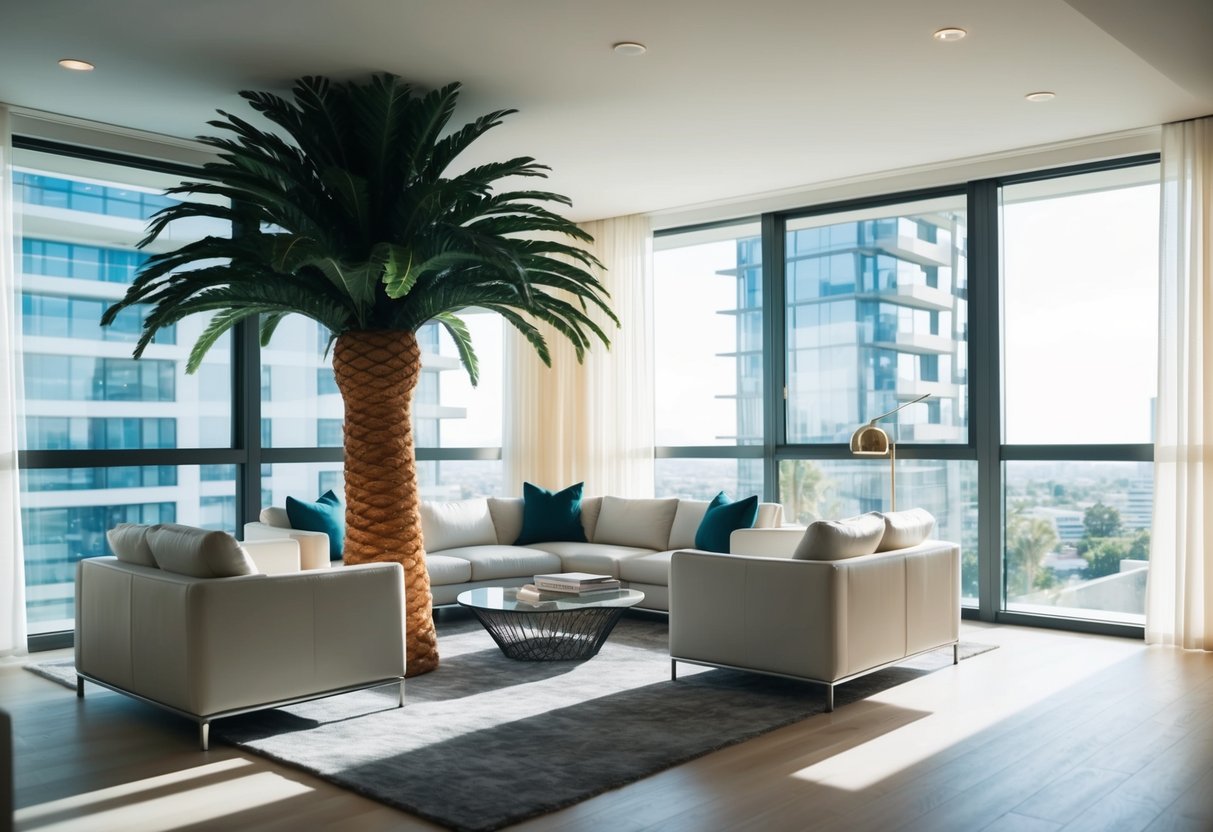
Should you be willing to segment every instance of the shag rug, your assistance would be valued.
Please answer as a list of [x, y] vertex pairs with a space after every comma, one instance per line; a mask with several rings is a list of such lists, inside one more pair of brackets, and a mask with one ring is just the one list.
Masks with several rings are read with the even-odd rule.
[[[397, 692], [394, 686], [218, 720], [212, 727], [212, 737], [299, 768], [358, 793], [454, 829], [492, 830], [574, 804], [708, 753], [824, 712], [824, 688], [810, 683], [679, 663], [679, 680], [671, 683], [665, 619], [624, 617], [596, 658], [581, 662], [531, 663], [506, 659], [474, 619], [439, 623], [441, 662], [437, 671], [407, 681], [405, 708], [394, 708]], [[951, 664], [951, 649], [945, 647], [838, 687], [835, 695], [837, 708]], [[74, 668], [70, 661], [27, 665], [29, 670], [75, 688]], [[961, 644], [962, 659], [994, 648], [986, 645]]]

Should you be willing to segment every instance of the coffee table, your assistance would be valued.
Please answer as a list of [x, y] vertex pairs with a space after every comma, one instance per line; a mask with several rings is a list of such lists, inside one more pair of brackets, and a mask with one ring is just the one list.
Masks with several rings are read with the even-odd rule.
[[644, 598], [644, 593], [636, 590], [624, 589], [581, 596], [574, 595], [534, 603], [517, 600], [515, 587], [485, 587], [464, 591], [457, 596], [457, 603], [471, 610], [507, 657], [527, 661], [584, 660], [596, 655], [626, 608], [636, 605]]

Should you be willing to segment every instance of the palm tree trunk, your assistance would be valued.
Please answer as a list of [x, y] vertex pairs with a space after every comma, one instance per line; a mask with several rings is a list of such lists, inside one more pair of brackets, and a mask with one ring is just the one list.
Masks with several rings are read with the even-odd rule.
[[406, 607], [405, 629], [407, 676], [413, 676], [432, 671], [439, 663], [431, 605], [432, 600], [423, 544], [411, 409], [412, 395], [421, 374], [420, 350], [415, 333], [400, 331], [352, 331], [341, 334], [335, 344], [333, 369], [345, 406], [344, 430], [346, 517], [345, 562], [352, 564], [391, 560], [403, 564]]

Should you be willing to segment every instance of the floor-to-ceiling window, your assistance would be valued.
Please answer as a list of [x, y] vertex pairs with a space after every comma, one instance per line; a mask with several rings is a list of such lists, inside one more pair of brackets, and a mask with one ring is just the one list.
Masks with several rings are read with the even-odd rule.
[[763, 493], [763, 325], [761, 239], [757, 223], [741, 223], [658, 236], [654, 246], [654, 349], [656, 463], [654, 492], [659, 496], [682, 496], [709, 499], [723, 489], [733, 498]]
[[[179, 522], [236, 532], [265, 505], [282, 505], [287, 495], [310, 499], [329, 489], [342, 492], [343, 405], [332, 375], [329, 333], [303, 317], [287, 317], [263, 350], [247, 325], [217, 343], [196, 375], [184, 374], [185, 359], [207, 320], [195, 316], [161, 330], [140, 360], [130, 358], [147, 309], [126, 309], [109, 328], [98, 325], [103, 311], [122, 296], [150, 252], [178, 246], [192, 235], [231, 233], [217, 224], [185, 223], [144, 250], [137, 247], [152, 213], [170, 203], [162, 191], [190, 176], [190, 169], [18, 137], [14, 191], [19, 228], [20, 360], [23, 372], [22, 509], [27, 581], [27, 615], [34, 646], [56, 646], [73, 626], [75, 563], [82, 558], [109, 554], [104, 531], [122, 522]], [[448, 499], [501, 493], [502, 323], [498, 315], [470, 308], [462, 313], [480, 358], [481, 385], [470, 386], [450, 337], [434, 323], [419, 331], [424, 371], [413, 401], [420, 487], [424, 499]]]
[[[235, 520], [234, 465], [200, 464], [208, 451], [232, 447], [232, 346], [229, 338], [217, 344], [197, 374], [184, 375], [186, 354], [207, 322], [201, 316], [162, 330], [140, 360], [130, 358], [146, 309], [127, 309], [109, 328], [98, 325], [104, 309], [122, 296], [149, 252], [168, 244], [161, 241], [144, 251], [136, 248], [151, 214], [169, 203], [160, 192], [181, 180], [179, 173], [64, 155], [26, 147], [16, 149], [13, 189], [19, 231], [20, 359], [24, 381], [22, 501], [29, 632], [34, 635], [72, 629], [75, 563], [81, 558], [108, 554], [104, 531], [122, 522], [152, 523], [174, 521], [230, 530]], [[195, 224], [189, 234], [227, 234], [228, 227]]]
[[1003, 184], [1001, 191], [1001, 287], [1002, 307], [1004, 607], [1008, 611], [1143, 623], [1153, 490], [1151, 461], [1157, 364], [1158, 218], [1158, 168], [1152, 164]]
[[977, 597], [977, 468], [969, 430], [967, 259], [968, 232], [965, 194], [957, 193], [907, 201], [817, 211], [783, 221], [783, 376], [786, 380], [783, 435], [778, 453], [776, 492], [791, 522], [805, 523], [889, 508], [894, 497], [891, 461], [855, 458], [846, 447], [854, 431], [871, 420], [904, 406], [878, 423], [896, 444], [896, 506], [922, 506], [936, 515], [937, 536], [962, 543], [964, 599], [974, 605]]
[[[658, 493], [685, 494], [710, 491], [694, 473], [672, 478], [660, 463], [682, 463], [686, 432], [729, 403], [730, 430], [716, 429], [712, 442], [729, 435], [764, 450], [750, 487], [784, 504], [786, 520], [797, 523], [887, 509], [892, 501], [890, 460], [853, 457], [846, 444], [855, 428], [907, 404], [879, 422], [896, 443], [896, 507], [923, 506], [937, 516], [937, 536], [960, 542], [962, 550], [962, 604], [988, 620], [1078, 622], [1075, 626], [1130, 633], [1141, 621], [1152, 495], [1150, 476], [1156, 328], [1158, 194], [1156, 159], [1137, 158], [903, 195], [891, 195], [771, 214], [745, 224], [663, 231], [657, 240], [655, 321], [658, 340]], [[751, 303], [723, 302], [722, 277], [740, 299], [752, 285]], [[717, 321], [733, 314], [745, 344]], [[748, 380], [761, 400], [747, 403], [742, 393]], [[746, 358], [726, 367], [713, 360], [721, 354]]]

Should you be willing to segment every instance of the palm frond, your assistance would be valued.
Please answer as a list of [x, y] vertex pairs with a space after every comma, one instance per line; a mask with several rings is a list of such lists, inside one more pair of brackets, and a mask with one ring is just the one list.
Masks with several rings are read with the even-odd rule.
[[593, 238], [552, 208], [571, 204], [565, 196], [536, 188], [498, 189], [499, 184], [519, 178], [545, 178], [549, 169], [527, 155], [478, 164], [448, 177], [446, 170], [472, 143], [515, 111], [501, 108], [450, 130], [460, 88], [456, 82], [422, 94], [396, 76], [381, 74], [361, 82], [308, 77], [297, 79], [288, 97], [254, 90], [240, 93], [251, 109], [273, 126], [270, 130], [223, 110], [209, 123], [218, 133], [200, 140], [217, 154], [196, 177], [167, 191], [178, 201], [152, 216], [142, 246], [150, 246], [180, 221], [204, 219], [231, 223], [239, 230], [230, 237], [211, 235], [150, 255], [122, 299], [104, 312], [102, 322], [110, 325], [122, 310], [139, 303], [149, 307], [134, 355], [141, 355], [158, 330], [194, 313], [214, 313], [190, 358], [191, 370], [221, 335], [252, 315], [261, 315], [260, 338], [267, 344], [286, 314], [302, 314], [324, 325], [334, 337], [352, 329], [417, 329], [432, 319], [447, 328], [472, 379], [478, 378], [478, 363], [459, 311], [473, 305], [493, 310], [521, 332], [546, 363], [552, 358], [539, 321], [571, 340], [580, 359], [596, 340], [609, 345], [603, 322], [618, 323], [605, 288], [593, 272], [602, 265], [582, 246]]
[[452, 313], [444, 312], [434, 318], [445, 328], [452, 338], [456, 346], [460, 359], [469, 377], [472, 386], [477, 386], [479, 379], [479, 362], [472, 346], [470, 332], [464, 322]]

